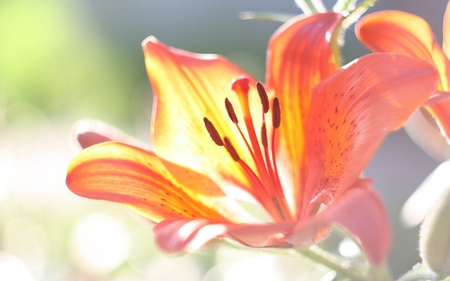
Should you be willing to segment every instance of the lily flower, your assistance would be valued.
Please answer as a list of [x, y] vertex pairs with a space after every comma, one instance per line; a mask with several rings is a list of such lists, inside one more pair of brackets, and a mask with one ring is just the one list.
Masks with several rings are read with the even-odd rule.
[[[124, 143], [111, 141], [90, 146], [73, 159], [69, 167], [66, 182], [71, 191], [85, 197], [121, 203], [135, 210], [157, 224], [154, 228], [157, 245], [166, 252], [195, 251], [215, 237], [228, 237], [250, 247], [306, 247], [326, 237], [332, 224], [337, 223], [355, 236], [372, 263], [378, 264], [387, 256], [390, 240], [390, 228], [383, 204], [371, 187], [371, 180], [358, 178], [386, 134], [401, 127], [411, 114], [433, 93], [438, 79], [434, 68], [427, 62], [399, 55], [373, 54], [361, 58], [344, 69], [336, 70], [336, 60], [331, 49], [330, 38], [344, 17], [332, 12], [293, 18], [276, 31], [270, 40], [267, 55], [267, 75], [265, 86], [221, 56], [196, 54], [169, 47], [151, 36], [143, 42], [146, 67], [154, 91], [154, 103], [151, 132], [154, 148], [150, 151]], [[234, 201], [242, 194], [250, 195], [268, 215], [268, 220], [256, 219]], [[78, 133], [82, 147], [114, 138], [112, 133], [92, 132], [88, 130]]]
[[436, 160], [443, 161], [450, 158], [450, 97], [448, 93], [450, 89], [450, 4], [448, 4], [444, 15], [443, 34], [443, 44], [442, 49], [436, 40], [431, 28], [425, 20], [415, 15], [400, 11], [383, 11], [370, 14], [360, 19], [355, 26], [356, 34], [360, 41], [373, 52], [387, 52], [405, 55], [425, 60], [433, 64], [439, 73], [440, 78], [435, 95], [430, 98], [421, 110], [415, 113], [405, 127], [406, 131], [420, 147]]

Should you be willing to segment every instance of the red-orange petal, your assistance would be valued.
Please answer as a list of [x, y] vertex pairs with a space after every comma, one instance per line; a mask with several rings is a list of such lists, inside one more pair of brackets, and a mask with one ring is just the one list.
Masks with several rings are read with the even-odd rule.
[[[434, 65], [440, 74], [440, 82], [438, 86], [438, 90], [443, 91], [450, 91], [450, 62], [435, 39], [434, 35], [430, 26], [425, 20], [412, 14], [398, 11], [384, 11], [371, 14], [362, 18], [355, 26], [357, 36], [361, 42], [374, 52], [390, 52], [414, 57], [428, 61]], [[445, 132], [445, 136], [450, 140], [450, 101], [444, 100], [427, 107], [432, 116], [437, 119], [439, 125]], [[447, 11], [444, 21], [444, 24], [449, 16]], [[443, 37], [447, 38], [446, 33]]]
[[345, 192], [359, 176], [386, 135], [390, 132], [398, 129], [408, 120], [409, 116], [431, 96], [438, 80], [438, 76], [432, 65], [425, 61], [400, 55], [388, 54], [372, 54], [360, 58], [346, 69], [342, 69], [315, 87], [311, 101], [311, 105], [307, 121], [306, 132], [308, 163], [307, 202], [314, 200], [327, 204]]
[[387, 214], [383, 205], [379, 197], [368, 185], [368, 181], [360, 180], [338, 200], [322, 212], [317, 215], [306, 222], [300, 223], [286, 239], [289, 243], [304, 245], [304, 232], [310, 233], [312, 230], [325, 229], [332, 223], [336, 223], [345, 228], [359, 240], [370, 262], [374, 264], [379, 264], [387, 256], [390, 246], [390, 228]]
[[[248, 76], [245, 72], [221, 56], [215, 55], [201, 55], [169, 47], [150, 36], [143, 43], [143, 47], [148, 75], [154, 91], [154, 103], [152, 135], [156, 154], [177, 164], [189, 167], [216, 180], [222, 180], [251, 191], [251, 187], [239, 164], [233, 160], [225, 149], [216, 145], [213, 141], [205, 128], [203, 118], [207, 116], [222, 137], [228, 137], [242, 159], [252, 166], [249, 153], [233, 122], [229, 119], [225, 104], [226, 97], [233, 103], [235, 110], [239, 109], [238, 99], [230, 87], [233, 78]], [[249, 77], [250, 85], [255, 85], [256, 81]]]
[[[288, 169], [288, 173], [294, 177], [290, 185], [296, 187], [303, 186], [302, 181], [301, 167], [304, 154], [304, 134], [303, 127], [308, 110], [313, 86], [336, 71], [336, 59], [333, 54], [330, 41], [333, 33], [339, 25], [343, 18], [341, 14], [331, 13], [317, 14], [307, 17], [303, 15], [296, 17], [285, 24], [275, 32], [270, 40], [267, 58], [267, 78], [266, 82], [268, 86], [280, 100], [282, 119], [278, 135], [277, 151], [283, 155], [285, 168]], [[301, 191], [297, 188], [294, 192], [294, 198], [302, 198]]]
[[[183, 186], [170, 174], [166, 168], [167, 161], [160, 159], [152, 152], [124, 144], [112, 142], [106, 142], [88, 148], [73, 159], [68, 169], [66, 183], [70, 190], [78, 195], [93, 199], [98, 199], [121, 203], [130, 207], [155, 222], [170, 218], [205, 218], [215, 221], [228, 221], [217, 211], [220, 207], [208, 200], [209, 197], [223, 195], [220, 189], [209, 179], [187, 168], [178, 167], [178, 172], [183, 176], [189, 176], [190, 186]], [[240, 221], [240, 218], [229, 218], [233, 220]]]

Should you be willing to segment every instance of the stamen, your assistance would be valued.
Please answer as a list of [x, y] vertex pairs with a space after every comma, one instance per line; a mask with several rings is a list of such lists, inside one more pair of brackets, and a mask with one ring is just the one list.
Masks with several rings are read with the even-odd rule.
[[284, 221], [283, 215], [278, 208], [275, 202], [271, 198], [268, 192], [258, 176], [254, 172], [245, 162], [239, 160], [239, 163], [249, 177], [254, 187], [257, 192], [256, 197], [269, 213], [275, 221]]
[[[291, 213], [285, 197], [278, 173], [276, 160], [275, 145], [275, 130], [280, 127], [281, 121], [281, 111], [278, 98], [273, 98], [272, 111], [272, 121], [268, 129], [267, 127], [265, 114], [269, 112], [271, 106], [269, 100], [267, 93], [262, 83], [257, 82], [256, 86], [262, 106], [262, 113], [260, 137], [257, 136], [256, 129], [250, 108], [250, 78], [242, 76], [237, 78], [232, 81], [231, 88], [236, 94], [238, 98], [243, 121], [248, 135], [245, 136], [238, 123], [238, 119], [234, 107], [228, 98], [225, 99], [225, 106], [230, 120], [234, 123], [246, 146], [253, 160], [254, 166], [250, 166], [241, 159], [237, 151], [227, 136], [222, 138], [210, 120], [204, 117], [205, 126], [214, 142], [220, 146], [224, 146], [234, 161], [240, 164], [249, 178], [255, 197], [264, 207], [268, 211], [275, 221], [291, 220], [293, 216]], [[269, 143], [269, 135], [272, 141]]]
[[205, 116], [204, 119], [204, 123], [206, 128], [209, 133], [212, 140], [219, 146], [223, 146], [224, 144], [220, 136], [220, 135], [211, 121], [209, 121]]
[[238, 124], [238, 120], [233, 107], [230, 101], [229, 101], [227, 97], [225, 100], [225, 104], [227, 112], [229, 116], [233, 123]]
[[267, 113], [269, 109], [269, 102], [267, 94], [265, 89], [263, 85], [259, 82], [257, 82], [256, 85], [258, 91], [259, 97], [260, 97], [263, 108], [263, 113]]
[[275, 129], [278, 128], [279, 128], [281, 121], [281, 111], [280, 107], [279, 100], [276, 96], [273, 101], [272, 118], [272, 124]]
[[[283, 214], [286, 219], [293, 219], [293, 217], [289, 209], [288, 203], [287, 203], [284, 191], [281, 184], [278, 172], [278, 170], [276, 158], [276, 150], [275, 139], [276, 131], [274, 127], [272, 129], [271, 151], [272, 155], [272, 160], [271, 167], [273, 167], [272, 174], [275, 184], [274, 184], [278, 201], [277, 201], [281, 209]], [[266, 154], [266, 158], [269, 159], [268, 152]]]
[[231, 143], [229, 139], [226, 137], [224, 137], [224, 141], [225, 147], [233, 159], [234, 161], [239, 162], [240, 160], [240, 158], [237, 152], [234, 147]]
[[[264, 122], [261, 129], [261, 138], [262, 146], [263, 144], [264, 148], [267, 148], [268, 147], [267, 132], [266, 125]], [[267, 159], [266, 160], [267, 162]]]

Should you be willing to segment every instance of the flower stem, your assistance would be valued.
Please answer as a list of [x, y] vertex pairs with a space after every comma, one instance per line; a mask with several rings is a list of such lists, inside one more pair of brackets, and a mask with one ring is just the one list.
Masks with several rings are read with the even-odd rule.
[[388, 281], [393, 280], [393, 279], [385, 263], [382, 263], [382, 264], [376, 267], [375, 266], [371, 272], [373, 272], [375, 280], [386, 280]]
[[365, 280], [364, 275], [362, 271], [351, 267], [351, 261], [347, 261], [337, 257], [330, 253], [316, 246], [312, 246], [308, 248], [297, 251], [302, 255], [335, 271], [340, 275], [344, 276], [356, 281], [361, 280]]
[[385, 263], [379, 264], [381, 265], [371, 267], [362, 263], [344, 259], [344, 258], [336, 256], [324, 250], [317, 246], [313, 245], [307, 249], [297, 251], [304, 256], [333, 270], [340, 275], [349, 279], [358, 281], [361, 280], [379, 280], [388, 281], [393, 280], [388, 269], [387, 268]]

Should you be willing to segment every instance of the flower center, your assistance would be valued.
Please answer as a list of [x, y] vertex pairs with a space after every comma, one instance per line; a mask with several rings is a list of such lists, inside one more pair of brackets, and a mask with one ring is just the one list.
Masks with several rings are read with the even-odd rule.
[[[261, 83], [257, 82], [256, 86], [260, 99], [262, 107], [262, 122], [260, 132], [260, 137], [258, 140], [250, 108], [249, 99], [249, 79], [245, 77], [240, 77], [232, 81], [231, 89], [236, 93], [241, 107], [245, 127], [248, 137], [245, 136], [242, 129], [232, 103], [226, 97], [225, 105], [229, 118], [237, 128], [250, 154], [256, 170], [252, 169], [246, 162], [242, 160], [235, 148], [228, 137], [222, 137], [209, 119], [205, 117], [204, 122], [206, 128], [215, 144], [219, 146], [223, 146], [228, 152], [234, 161], [238, 162], [250, 181], [252, 186], [256, 192], [253, 194], [256, 198], [272, 217], [276, 221], [291, 220], [293, 217], [291, 213], [284, 194], [278, 173], [275, 149], [275, 134], [281, 123], [281, 110], [279, 101], [277, 97], [273, 98], [271, 109], [268, 96], [264, 87]], [[272, 116], [272, 121], [269, 130], [266, 121], [266, 114], [271, 110]], [[269, 142], [269, 135], [271, 138]]]

